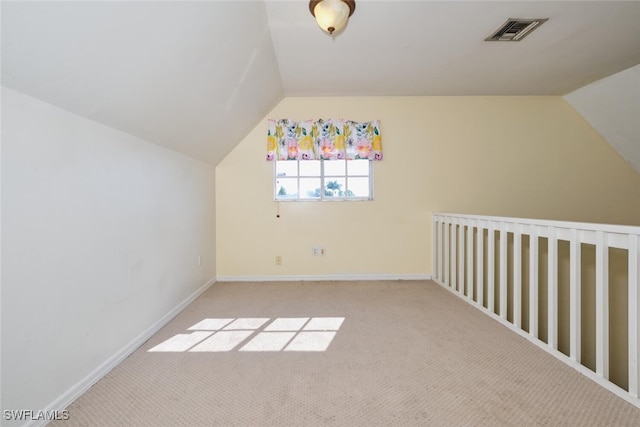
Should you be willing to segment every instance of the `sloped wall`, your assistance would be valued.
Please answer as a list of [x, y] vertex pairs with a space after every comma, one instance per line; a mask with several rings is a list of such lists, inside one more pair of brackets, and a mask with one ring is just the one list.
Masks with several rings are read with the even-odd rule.
[[[213, 167], [70, 113], [15, 91], [2, 88], [2, 410], [34, 410], [55, 409], [104, 364], [132, 343], [215, 276], [215, 195]], [[27, 419], [14, 423], [6, 421], [6, 425], [23, 425]]]

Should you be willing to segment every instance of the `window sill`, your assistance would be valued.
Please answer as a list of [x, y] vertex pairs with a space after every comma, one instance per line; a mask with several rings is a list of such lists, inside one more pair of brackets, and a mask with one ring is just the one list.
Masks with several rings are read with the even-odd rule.
[[284, 202], [288, 203], [295, 202], [311, 202], [315, 203], [320, 202], [361, 202], [372, 201], [375, 199], [369, 198], [334, 198], [314, 199], [308, 198], [310, 199], [274, 199], [274, 202]]

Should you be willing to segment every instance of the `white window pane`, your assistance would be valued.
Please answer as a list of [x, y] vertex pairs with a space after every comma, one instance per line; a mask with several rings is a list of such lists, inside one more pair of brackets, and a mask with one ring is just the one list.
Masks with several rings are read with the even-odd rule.
[[276, 177], [285, 177], [283, 176], [293, 177], [297, 176], [297, 161], [276, 161]]
[[324, 163], [324, 176], [332, 176], [339, 175], [344, 176], [346, 173], [346, 160], [325, 160]]
[[300, 168], [300, 176], [321, 176], [321, 171], [320, 160], [304, 160], [299, 162]]
[[361, 177], [354, 178], [350, 177], [348, 180], [348, 189], [347, 193], [348, 193], [350, 197], [369, 197], [370, 192], [369, 187], [369, 178]]
[[300, 178], [300, 199], [307, 199], [320, 198], [320, 194], [321, 190], [320, 185], [320, 178]]
[[359, 159], [357, 160], [351, 160], [347, 162], [348, 175], [352, 176], [355, 175], [363, 175], [368, 176], [369, 174], [370, 160], [363, 160]]
[[344, 197], [348, 195], [345, 193], [346, 187], [346, 178], [326, 178], [325, 181], [325, 194], [324, 192], [325, 197]]
[[298, 182], [297, 178], [281, 178], [276, 180], [276, 199], [286, 199], [297, 198], [298, 194]]
[[[372, 162], [365, 159], [359, 160], [317, 160], [283, 161], [276, 162], [274, 169], [276, 175], [274, 179], [274, 192], [276, 201], [299, 200], [316, 200], [320, 199], [337, 200], [353, 198], [360, 199], [370, 199], [372, 190], [371, 174]], [[320, 188], [323, 182], [324, 187]]]

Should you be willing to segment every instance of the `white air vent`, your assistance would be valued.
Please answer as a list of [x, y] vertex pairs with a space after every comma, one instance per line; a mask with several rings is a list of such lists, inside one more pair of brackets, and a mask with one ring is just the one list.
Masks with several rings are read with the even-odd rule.
[[505, 23], [490, 36], [485, 39], [485, 41], [519, 41], [549, 19], [531, 19], [509, 18]]

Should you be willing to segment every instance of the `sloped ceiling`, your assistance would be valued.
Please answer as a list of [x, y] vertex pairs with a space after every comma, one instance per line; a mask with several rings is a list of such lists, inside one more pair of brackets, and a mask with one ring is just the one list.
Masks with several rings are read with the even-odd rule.
[[216, 165], [284, 95], [263, 2], [231, 1], [201, 1], [197, 2], [145, 1], [8, 2], [2, 1], [2, 84], [85, 117]]
[[587, 120], [636, 171], [640, 174], [640, 64], [626, 70], [583, 87], [565, 96], [566, 100]]
[[[320, 30], [309, 12], [307, 0], [272, 0], [232, 1], [145, 1], [141, 2], [83, 1], [2, 1], [2, 84], [88, 118], [216, 165], [284, 96], [366, 95], [562, 95], [640, 63], [640, 1], [437, 1], [357, 0], [356, 10], [343, 33], [331, 38]], [[485, 38], [508, 18], [550, 18], [546, 23], [522, 41], [515, 43], [483, 42]]]

